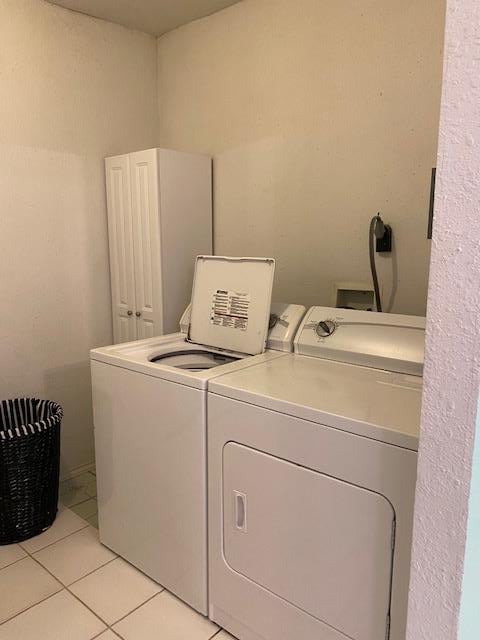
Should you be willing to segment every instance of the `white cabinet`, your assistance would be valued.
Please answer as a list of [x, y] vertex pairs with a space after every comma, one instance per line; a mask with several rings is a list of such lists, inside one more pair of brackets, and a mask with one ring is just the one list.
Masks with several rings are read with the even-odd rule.
[[114, 341], [118, 343], [176, 331], [182, 313], [190, 300], [195, 256], [212, 253], [212, 190], [211, 157], [160, 149], [151, 149], [105, 159]]

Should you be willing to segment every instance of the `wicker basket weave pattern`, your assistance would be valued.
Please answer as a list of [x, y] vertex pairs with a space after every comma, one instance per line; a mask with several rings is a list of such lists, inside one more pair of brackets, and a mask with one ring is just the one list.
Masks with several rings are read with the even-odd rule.
[[63, 411], [59, 404], [51, 401], [32, 398], [19, 398], [0, 401], [0, 544], [9, 544], [24, 540], [40, 533], [49, 527], [55, 519], [57, 510], [60, 454], [60, 430]]

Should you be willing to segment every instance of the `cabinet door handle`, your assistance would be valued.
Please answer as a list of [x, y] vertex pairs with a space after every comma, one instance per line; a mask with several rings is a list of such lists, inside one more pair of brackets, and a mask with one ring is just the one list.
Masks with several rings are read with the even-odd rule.
[[132, 316], [133, 315], [133, 311], [132, 310], [128, 310], [127, 313], [128, 316]]
[[137, 311], [135, 315], [137, 316], [135, 317], [141, 317], [141, 312]]

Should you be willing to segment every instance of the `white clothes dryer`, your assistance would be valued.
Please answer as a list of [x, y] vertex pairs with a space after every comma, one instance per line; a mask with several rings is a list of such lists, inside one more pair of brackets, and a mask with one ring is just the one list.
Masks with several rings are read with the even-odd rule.
[[213, 379], [208, 391], [209, 545], [210, 618], [242, 640], [405, 640], [405, 630], [420, 413], [425, 322], [423, 318], [349, 310], [314, 307], [308, 312], [295, 339], [295, 353]]
[[[282, 352], [264, 351], [268, 328], [274, 263], [264, 259], [236, 259], [204, 256], [197, 260], [192, 298], [192, 317], [185, 332], [92, 350], [91, 357], [100, 541], [203, 614], [207, 615], [206, 400], [207, 384], [215, 376], [280, 357]], [[292, 333], [291, 322], [298, 326], [305, 309], [297, 305], [280, 305], [281, 323], [276, 324], [277, 335], [282, 326], [286, 336]]]

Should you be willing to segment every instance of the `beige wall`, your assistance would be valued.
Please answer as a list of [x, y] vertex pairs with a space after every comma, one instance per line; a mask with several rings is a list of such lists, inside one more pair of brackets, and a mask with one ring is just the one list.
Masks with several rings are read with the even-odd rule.
[[217, 253], [274, 256], [277, 260], [275, 299], [312, 304], [330, 304], [332, 283], [337, 280], [369, 280], [367, 234], [369, 219], [379, 210], [395, 230], [395, 260], [379, 257], [386, 302], [392, 294], [392, 269], [398, 272], [398, 289], [393, 311], [423, 314], [425, 309], [430, 244], [426, 237], [430, 172], [436, 157], [441, 78], [444, 0], [367, 1], [273, 0], [246, 0], [230, 8], [171, 32], [158, 40], [160, 115], [160, 145], [179, 149], [212, 153], [215, 158], [215, 237]]
[[52, 6], [40, 0], [0, 0], [0, 398], [31, 394], [58, 400], [65, 408], [62, 450], [63, 471], [93, 461], [89, 349], [112, 341], [103, 160], [103, 156], [154, 146], [157, 135], [156, 71], [156, 44], [152, 37]]
[[[395, 311], [424, 312], [429, 246], [425, 234], [429, 173], [435, 159], [441, 67], [443, 0], [413, 2], [288, 0], [246, 0], [231, 8], [181, 28], [155, 41], [152, 37], [56, 7], [39, 0], [0, 0], [0, 398], [28, 394], [56, 399], [65, 406], [62, 455], [64, 472], [93, 460], [93, 449], [88, 349], [112, 341], [103, 162], [103, 156], [160, 145], [215, 155], [216, 251], [222, 254], [274, 255], [278, 261], [275, 299], [329, 304], [332, 281], [369, 279], [366, 243], [367, 220], [380, 208], [395, 229], [399, 282]], [[390, 292], [388, 259], [382, 259], [387, 299]], [[159, 75], [157, 103], [157, 47]]]

